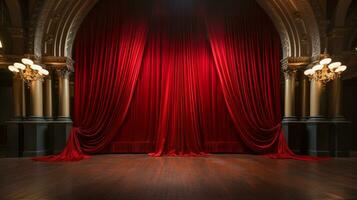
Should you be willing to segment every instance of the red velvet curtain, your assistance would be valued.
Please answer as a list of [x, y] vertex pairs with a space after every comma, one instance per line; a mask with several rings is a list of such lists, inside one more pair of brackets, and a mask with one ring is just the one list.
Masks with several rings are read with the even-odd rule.
[[[113, 6], [108, 6], [104, 4], [99, 4], [96, 8], [104, 17], [99, 20], [86, 20], [82, 26], [85, 27], [80, 30], [76, 39], [75, 47], [75, 76], [73, 126], [66, 146], [63, 152], [55, 156], [43, 157], [35, 158], [35, 160], [48, 161], [71, 161], [80, 160], [88, 157], [86, 154], [98, 153], [104, 149], [113, 139], [122, 125], [127, 113], [136, 85], [139, 74], [148, 32], [147, 19], [141, 15], [136, 5], [128, 1], [113, 1]], [[88, 19], [93, 19], [98, 17], [98, 13], [92, 12]]]
[[238, 18], [234, 16], [215, 16], [214, 19], [208, 19], [208, 26], [209, 38], [217, 71], [222, 88], [226, 104], [237, 131], [236, 132], [245, 144], [253, 151], [257, 153], [277, 153], [281, 156], [287, 156], [292, 155], [286, 145], [278, 145], [286, 143], [281, 129], [280, 92], [280, 40], [276, 31], [271, 29], [272, 24], [268, 22], [265, 15], [260, 15], [258, 12], [253, 15], [246, 13], [245, 15]]
[[[241, 153], [248, 152], [236, 133], [225, 103], [220, 83], [214, 66], [214, 62], [207, 38], [207, 30], [203, 15], [192, 15], [192, 11], [183, 5], [168, 5], [166, 1], [161, 1], [156, 7], [152, 19], [148, 36], [148, 43], [144, 53], [143, 61], [138, 83], [129, 111], [126, 121], [114, 140], [105, 152], [124, 153], [132, 152], [137, 153], [155, 152], [151, 154], [155, 156], [164, 155], [201, 155], [205, 152], [221, 152]], [[189, 4], [190, 8], [195, 7]]]
[[207, 0], [207, 7], [200, 1], [112, 1], [100, 1], [87, 18], [77, 36], [75, 47], [75, 93], [73, 117], [74, 125], [65, 150], [59, 155], [35, 159], [47, 161], [81, 160], [88, 154], [110, 152], [151, 152], [152, 156], [171, 155], [190, 156], [203, 155], [207, 152], [220, 152], [269, 154], [276, 158], [297, 158], [287, 147], [281, 128], [280, 95], [280, 39], [269, 19], [254, 1], [244, 1], [243, 6], [239, 7], [237, 2], [228, 0], [221, 4]]

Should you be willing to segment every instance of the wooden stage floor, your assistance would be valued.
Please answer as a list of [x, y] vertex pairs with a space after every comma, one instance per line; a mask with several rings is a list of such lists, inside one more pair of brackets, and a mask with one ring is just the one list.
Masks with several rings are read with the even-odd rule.
[[290, 160], [273, 160], [261, 156], [243, 155], [235, 154], [211, 155], [207, 157], [164, 157], [154, 158], [142, 154], [124, 155], [117, 154], [113, 155], [98, 155], [89, 160], [71, 163], [44, 163], [31, 161], [27, 158], [0, 158], [0, 200], [12, 199], [96, 199], [143, 200], [147, 199], [158, 200], [214, 200], [261, 199], [265, 200], [274, 199], [282, 199], [286, 200], [301, 199], [357, 199], [357, 158], [341, 158], [320, 162], [309, 162]]

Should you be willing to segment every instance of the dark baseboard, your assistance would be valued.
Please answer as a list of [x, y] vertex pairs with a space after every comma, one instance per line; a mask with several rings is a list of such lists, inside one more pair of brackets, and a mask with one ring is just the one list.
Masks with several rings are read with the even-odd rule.
[[315, 117], [307, 120], [293, 121], [283, 121], [283, 129], [285, 137], [290, 148], [295, 153], [301, 155], [323, 156], [340, 157], [347, 157], [351, 156], [351, 145], [350, 147], [351, 140], [351, 123], [348, 121], [339, 120], [323, 119], [320, 117]]
[[48, 155], [52, 153], [50, 150], [39, 150], [37, 151], [24, 151], [23, 153], [23, 157], [30, 157], [43, 156]]
[[68, 121], [42, 120], [14, 120], [6, 123], [6, 131], [7, 139], [5, 153], [6, 157], [28, 157], [48, 155], [62, 151], [66, 144], [66, 141], [71, 130], [72, 122]]

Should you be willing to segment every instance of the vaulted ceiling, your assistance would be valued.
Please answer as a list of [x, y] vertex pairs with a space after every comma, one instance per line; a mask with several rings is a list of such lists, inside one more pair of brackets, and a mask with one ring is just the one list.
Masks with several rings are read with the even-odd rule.
[[[282, 43], [283, 58], [290, 57], [309, 57], [313, 59], [323, 51], [328, 40], [328, 50], [333, 56], [343, 60], [347, 65], [351, 66], [351, 70], [346, 73], [347, 78], [357, 77], [357, 5], [356, 0], [301, 0], [297, 1], [289, 0], [274, 0], [270, 1], [262, 0], [256, 0], [267, 13], [268, 13], [280, 35]], [[0, 0], [0, 23], [1, 21], [0, 38], [5, 46], [1, 52], [0, 62], [5, 63], [5, 60], [10, 60], [18, 55], [31, 54], [41, 59], [52, 58], [71, 58], [73, 43], [77, 31], [82, 21], [98, 0]], [[3, 67], [7, 67], [3, 63]]]

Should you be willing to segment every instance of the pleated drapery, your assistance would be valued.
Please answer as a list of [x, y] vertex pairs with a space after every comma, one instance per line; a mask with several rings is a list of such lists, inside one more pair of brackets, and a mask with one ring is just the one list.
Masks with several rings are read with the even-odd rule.
[[266, 154], [273, 158], [292, 158], [306, 160], [315, 158], [295, 156], [289, 149], [285, 141], [281, 126], [280, 61], [280, 52], [281, 48], [279, 36], [269, 18], [255, 2], [249, 0], [243, 1], [223, 0], [218, 4], [214, 1], [192, 1], [108, 0], [99, 2], [87, 17], [77, 35], [75, 43], [75, 86], [73, 120], [74, 124], [66, 148], [58, 155], [38, 158], [34, 160], [49, 161], [73, 161], [88, 158], [87, 154], [104, 153], [149, 153], [153, 156], [197, 156], [220, 152]]

